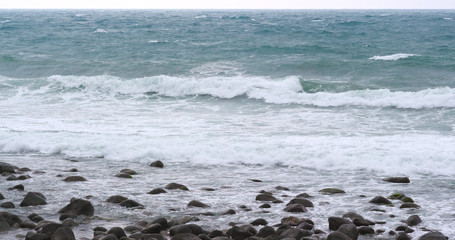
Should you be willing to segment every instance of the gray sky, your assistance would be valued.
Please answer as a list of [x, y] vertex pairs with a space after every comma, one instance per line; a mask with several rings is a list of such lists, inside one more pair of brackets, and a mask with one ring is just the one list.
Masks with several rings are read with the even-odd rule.
[[455, 0], [0, 0], [0, 8], [41, 9], [455, 9]]

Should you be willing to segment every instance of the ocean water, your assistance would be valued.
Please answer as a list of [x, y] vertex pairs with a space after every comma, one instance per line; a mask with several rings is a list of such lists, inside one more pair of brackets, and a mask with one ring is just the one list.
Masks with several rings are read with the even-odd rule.
[[[281, 218], [290, 215], [281, 211], [290, 197], [280, 197], [286, 203], [274, 205], [266, 214], [253, 199], [259, 190], [272, 190], [278, 185], [289, 187], [291, 192], [276, 192], [277, 197], [283, 194], [291, 196], [304, 192], [314, 195], [315, 208], [299, 216], [312, 217], [318, 228], [328, 231], [327, 217], [354, 210], [374, 220], [388, 222], [374, 228], [393, 229], [411, 214], [419, 214], [423, 220], [422, 227], [441, 231], [451, 238], [455, 238], [453, 194], [455, 185], [455, 11], [130, 11], [74, 10], [60, 11], [0, 10], [0, 161], [47, 172], [20, 183], [30, 189], [48, 194], [48, 206], [14, 209], [20, 215], [35, 211], [48, 219], [58, 220], [57, 211], [69, 202], [69, 198], [91, 195], [99, 218], [87, 220], [76, 230], [77, 236], [93, 236], [86, 226], [127, 223], [158, 216], [174, 217], [199, 211], [185, 208], [191, 199], [199, 199], [213, 206], [208, 210], [217, 213], [243, 204], [252, 208], [251, 212], [240, 211], [234, 216], [199, 216], [200, 224], [208, 228], [228, 228], [228, 222], [248, 223], [259, 216], [277, 224]], [[367, 202], [376, 195], [386, 195], [401, 191], [413, 198], [422, 210], [404, 210], [397, 207], [385, 207], [386, 213], [368, 211], [374, 207]], [[104, 202], [110, 195], [125, 195], [146, 205], [146, 209], [130, 211]], [[170, 182], [179, 182], [188, 186], [192, 192], [176, 192], [155, 196], [145, 193]], [[90, 180], [85, 183], [67, 184], [55, 175], [74, 167], [79, 168], [79, 174]], [[1, 179], [0, 191], [12, 201], [19, 203], [24, 194], [5, 190], [14, 184]], [[325, 187], [344, 188], [349, 194], [333, 197], [320, 195], [317, 191]], [[380, 179], [389, 176], [410, 176], [411, 184], [405, 185], [385, 183]], [[113, 177], [122, 168], [132, 168], [140, 173], [132, 179], [121, 179]], [[167, 167], [160, 170], [148, 168], [147, 163], [161, 159]], [[214, 187], [216, 192], [202, 192], [201, 187]], [[419, 236], [424, 232], [419, 228], [411, 236]], [[10, 232], [11, 236], [22, 233], [18, 230]], [[262, 179], [262, 184], [247, 179]]]

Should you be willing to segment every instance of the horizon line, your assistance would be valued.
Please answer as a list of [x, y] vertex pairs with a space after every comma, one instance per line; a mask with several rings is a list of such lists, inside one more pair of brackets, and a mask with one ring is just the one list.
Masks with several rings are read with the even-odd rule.
[[455, 8], [4, 8], [0, 7], [0, 10], [213, 10], [217, 11], [222, 10], [266, 10], [264, 11], [271, 10], [288, 10], [286, 11], [293, 10], [455, 10]]

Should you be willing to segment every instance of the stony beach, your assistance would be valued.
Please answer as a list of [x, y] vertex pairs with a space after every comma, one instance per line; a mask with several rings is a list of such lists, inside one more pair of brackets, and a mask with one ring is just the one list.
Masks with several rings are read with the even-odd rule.
[[[105, 208], [116, 208], [122, 211], [141, 212], [155, 202], [124, 196], [121, 189], [114, 189], [118, 192], [100, 201], [93, 191], [83, 196], [74, 196], [58, 206], [52, 206], [59, 211], [37, 214], [41, 207], [53, 204], [48, 192], [41, 192], [37, 189], [31, 189], [27, 183], [31, 181], [37, 181], [48, 173], [42, 169], [34, 169], [30, 166], [14, 166], [7, 162], [0, 162], [1, 183], [3, 187], [0, 193], [0, 239], [53, 240], [89, 239], [100, 240], [133, 239], [138, 240], [154, 239], [161, 240], [168, 239], [181, 240], [214, 239], [218, 240], [229, 239], [239, 240], [248, 239], [338, 239], [342, 240], [371, 239], [395, 239], [442, 240], [449, 239], [443, 233], [426, 227], [428, 220], [419, 216], [419, 212], [426, 207], [414, 201], [413, 197], [400, 192], [385, 196], [376, 196], [372, 193], [358, 194], [336, 188], [325, 188], [312, 192], [303, 192], [299, 194], [290, 194], [293, 190], [285, 186], [277, 185], [272, 189], [263, 189], [264, 179], [243, 179], [257, 186], [255, 198], [234, 207], [221, 207], [202, 200], [200, 192], [215, 196], [224, 189], [232, 188], [232, 186], [208, 186], [195, 191], [187, 186], [185, 182], [171, 182], [161, 187], [152, 188], [147, 194], [151, 196], [169, 196], [169, 200], [179, 195], [189, 197], [186, 206], [177, 206], [168, 209], [168, 214], [156, 215], [150, 214], [146, 217], [120, 219], [101, 217]], [[70, 188], [91, 180], [77, 166], [77, 160], [67, 161], [69, 168], [54, 176], [59, 181], [66, 182]], [[378, 218], [364, 216], [367, 213], [346, 211], [342, 204], [333, 207], [330, 199], [352, 194], [351, 199], [359, 199], [370, 212], [377, 213]], [[321, 224], [307, 216], [317, 208], [339, 208], [338, 215], [320, 216], [326, 222]], [[120, 182], [136, 178], [139, 173], [134, 169], [124, 168], [113, 176], [105, 176]], [[401, 176], [391, 176], [377, 180], [391, 186], [413, 184], [412, 179]], [[155, 161], [143, 167], [155, 171], [161, 171], [174, 166], [166, 166], [162, 161]], [[208, 224], [204, 218], [215, 219], [223, 219], [227, 216], [238, 221], [227, 221], [223, 224]], [[279, 209], [280, 214], [274, 215], [275, 219], [268, 217], [271, 209]], [[395, 215], [393, 209], [408, 210], [402, 215]], [[21, 201], [12, 201], [12, 195], [20, 196]], [[243, 194], [243, 190], [238, 189], [239, 194]], [[179, 211], [184, 214], [172, 214]], [[95, 204], [91, 202], [103, 202]]]

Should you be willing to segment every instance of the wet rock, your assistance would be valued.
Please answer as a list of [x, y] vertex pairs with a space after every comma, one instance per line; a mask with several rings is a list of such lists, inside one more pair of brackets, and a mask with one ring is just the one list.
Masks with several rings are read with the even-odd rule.
[[222, 213], [222, 215], [232, 215], [236, 214], [236, 211], [232, 209], [231, 209], [227, 210], [227, 211]]
[[20, 225], [20, 228], [24, 228], [33, 229], [36, 227], [36, 224], [29, 220], [27, 220], [23, 221]]
[[266, 203], [267, 204], [263, 204], [258, 207], [260, 208], [271, 208], [271, 205]]
[[171, 190], [175, 190], [179, 189], [180, 190], [189, 191], [189, 189], [184, 185], [176, 183], [169, 183], [169, 184], [165, 186], [165, 189]]
[[168, 225], [168, 222], [166, 218], [160, 217], [158, 218], [156, 218], [151, 221], [150, 224], [160, 224], [161, 228], [161, 230], [163, 230], [167, 229]]
[[209, 233], [208, 237], [211, 238], [213, 238], [221, 236], [227, 236], [226, 234], [219, 230], [213, 230], [213, 231]]
[[309, 234], [305, 231], [299, 229], [293, 228], [291, 228], [286, 230], [280, 234], [280, 237], [284, 238], [297, 239], [301, 239], [302, 237], [311, 236], [311, 234], [307, 235]]
[[201, 240], [197, 235], [190, 233], [180, 233], [182, 234], [178, 234], [172, 237], [171, 240]]
[[314, 225], [307, 222], [302, 222], [304, 223], [299, 224], [297, 228], [305, 230], [312, 230], [314, 227]]
[[286, 206], [284, 209], [285, 212], [298, 213], [306, 212], [307, 210], [303, 205], [299, 204], [293, 204]]
[[58, 213], [62, 214], [67, 214], [79, 216], [79, 215], [92, 216], [93, 216], [94, 212], [94, 208], [92, 204], [89, 201], [81, 199], [73, 199], [70, 203], [63, 208], [58, 211]]
[[188, 207], [192, 207], [205, 208], [210, 207], [210, 206], [201, 202], [196, 200], [194, 200], [190, 201], [187, 205]]
[[136, 171], [129, 169], [123, 169], [119, 171], [121, 172], [119, 173], [123, 173], [131, 175], [135, 175], [138, 173]]
[[300, 193], [302, 194], [298, 194], [298, 195], [294, 197], [297, 198], [309, 198], [313, 197], [306, 193]]
[[145, 234], [147, 234], [160, 233], [162, 229], [162, 226], [158, 223], [154, 223], [156, 224], [152, 224], [148, 226], [146, 227], [148, 228], [143, 229], [141, 232]]
[[0, 200], [4, 200], [6, 198], [3, 196], [4, 195], [0, 193]]
[[191, 233], [197, 236], [198, 235], [204, 232], [201, 227], [195, 224], [182, 224], [184, 225], [179, 225], [171, 227], [169, 230], [170, 235], [173, 236], [178, 234], [187, 233]]
[[408, 197], [405, 197], [399, 200], [403, 201], [401, 202], [410, 203], [414, 203], [414, 200], [412, 198]]
[[299, 204], [305, 207], [314, 207], [313, 203], [309, 200], [304, 198], [295, 198], [291, 200], [287, 205], [287, 206], [290, 205], [295, 204]]
[[361, 215], [354, 212], [348, 212], [342, 215], [343, 218], [348, 218], [353, 221], [355, 219], [364, 219], [362, 215], [361, 217]]
[[106, 232], [109, 230], [103, 227], [97, 226], [99, 227], [95, 227], [93, 230], [93, 231], [97, 231]]
[[356, 226], [353, 224], [344, 224], [340, 226], [337, 231], [341, 232], [349, 237], [354, 240], [358, 239], [359, 233]]
[[326, 188], [319, 190], [320, 193], [328, 195], [336, 194], [340, 194], [345, 193], [345, 191], [340, 189], [334, 188]]
[[377, 196], [375, 197], [371, 200], [368, 202], [375, 204], [383, 205], [387, 205], [392, 204], [389, 200], [384, 197], [380, 196]]
[[272, 227], [266, 226], [262, 228], [261, 228], [256, 235], [256, 236], [264, 238], [268, 237], [274, 234], [275, 234], [275, 229]]
[[353, 223], [355, 224], [353, 225], [360, 226], [366, 226], [375, 225], [375, 223], [369, 220], [364, 219], [354, 218]]
[[149, 164], [150, 167], [163, 168], [164, 166], [163, 162], [158, 160], [159, 161], [155, 161]]
[[40, 222], [40, 221], [44, 220], [42, 217], [35, 213], [31, 213], [33, 214], [28, 215], [28, 218], [32, 221], [36, 223]]
[[118, 238], [122, 238], [120, 237], [126, 236], [126, 234], [124, 230], [122, 228], [118, 227], [114, 227], [110, 229], [109, 228], [108, 234], [112, 234], [116, 236]]
[[395, 228], [396, 231], [407, 232], [409, 232], [409, 230], [413, 230], [406, 226], [401, 225], [403, 226], [399, 226]]
[[420, 209], [422, 208], [418, 205], [413, 203], [405, 203], [401, 205], [400, 208], [409, 208]]
[[417, 215], [413, 215], [407, 218], [409, 219], [406, 220], [406, 224], [409, 226], [415, 226], [422, 222], [421, 218]]
[[254, 179], [247, 179], [250, 181], [259, 183], [264, 182], [262, 180]]
[[50, 238], [47, 234], [41, 233], [30, 232], [32, 231], [28, 232], [27, 233], [25, 239], [26, 240], [50, 240]]
[[405, 196], [406, 198], [405, 194], [400, 193], [396, 193], [391, 195], [387, 198], [392, 199], [396, 199], [400, 200], [404, 198]]
[[166, 191], [162, 188], [156, 188], [147, 193], [150, 194], [156, 194], [167, 193], [167, 191]]
[[[43, 233], [47, 234], [48, 236], [52, 236], [56, 231], [58, 228], [63, 227], [63, 225], [58, 223], [50, 222], [42, 225], [41, 230], [40, 232]], [[38, 224], [37, 228], [39, 228], [40, 224]]]
[[129, 199], [126, 200], [121, 202], [120, 205], [121, 206], [128, 208], [144, 208], [144, 205], [141, 204], [136, 201]]
[[29, 179], [32, 177], [29, 175], [21, 175], [16, 178], [19, 180], [24, 180]]
[[74, 240], [76, 239], [74, 234], [70, 227], [61, 227], [57, 229], [52, 236], [51, 240]]
[[261, 225], [265, 226], [269, 223], [265, 220], [266, 219], [260, 218], [258, 219], [257, 219], [250, 223], [250, 224], [254, 226], [258, 226]]
[[10, 225], [6, 222], [4, 222], [0, 221], [0, 233], [2, 232], [9, 231], [11, 229]]
[[384, 178], [383, 181], [394, 183], [410, 183], [410, 181], [408, 177], [387, 177], [389, 178]]
[[418, 240], [447, 240], [448, 238], [441, 233], [436, 231], [434, 232], [427, 233], [418, 238]]
[[396, 238], [396, 240], [411, 240], [412, 238], [410, 236], [403, 232], [401, 232], [401, 234], [400, 232]]
[[11, 175], [7, 177], [6, 180], [9, 181], [15, 181], [19, 180], [15, 175]]
[[339, 232], [340, 231], [336, 231], [331, 233], [327, 236], [327, 240], [352, 240], [351, 238], [343, 233]]
[[168, 239], [164, 237], [160, 234], [143, 234], [141, 240], [166, 240]]
[[351, 224], [353, 223], [349, 220], [344, 218], [336, 217], [330, 217], [328, 218], [329, 228], [330, 230], [334, 231], [338, 230], [339, 227], [344, 224]]
[[254, 235], [254, 234], [245, 229], [243, 229], [237, 226], [233, 226], [228, 232], [230, 233], [227, 235], [230, 235], [232, 239], [237, 240], [243, 240]]
[[30, 170], [32, 169], [25, 167], [21, 167], [23, 168], [19, 168], [19, 171], [24, 172], [32, 171]]
[[124, 173], [118, 173], [120, 174], [116, 174], [115, 177], [122, 178], [131, 178], [129, 179], [133, 178], [130, 174]]
[[14, 167], [11, 164], [3, 162], [0, 162], [0, 174], [5, 173], [15, 173]]
[[280, 186], [275, 187], [276, 190], [286, 191], [290, 191], [290, 189], [286, 187]]
[[256, 196], [256, 201], [272, 201], [270, 202], [277, 200], [275, 197], [267, 194], [260, 194]]
[[286, 217], [281, 219], [281, 223], [282, 225], [297, 226], [304, 222], [306, 222], [310, 224], [314, 225], [314, 222], [309, 219], [303, 218], [299, 218], [292, 216], [288, 217]]
[[81, 176], [70, 176], [66, 177], [63, 181], [68, 182], [74, 182], [83, 181], [87, 181], [87, 179]]
[[22, 184], [18, 184], [20, 185], [16, 185], [10, 188], [7, 189], [9, 190], [15, 190], [24, 191], [25, 188], [24, 187]]
[[44, 196], [40, 193], [32, 192], [28, 192], [26, 196], [25, 196], [23, 200], [20, 204], [21, 207], [34, 206], [42, 205], [46, 205], [47, 203]]
[[70, 218], [66, 218], [68, 219], [64, 219], [62, 222], [62, 225], [65, 227], [74, 227], [79, 225], [72, 219]]
[[11, 228], [13, 225], [22, 223], [21, 219], [16, 215], [6, 212], [0, 212], [0, 218], [3, 218], [4, 220], [4, 222], [8, 223]]
[[10, 202], [5, 202], [1, 204], [0, 203], [0, 207], [3, 208], [15, 208], [15, 207], [14, 203]]
[[78, 169], [74, 168], [71, 168], [71, 169], [64, 171], [67, 172], [78, 172]]
[[373, 228], [366, 226], [362, 226], [357, 229], [360, 235], [367, 235], [371, 234], [371, 235], [375, 234], [375, 232]]
[[110, 197], [105, 201], [112, 203], [120, 203], [128, 199], [129, 198], [119, 195], [115, 195]]
[[168, 227], [172, 227], [178, 225], [182, 225], [193, 221], [197, 221], [201, 220], [197, 217], [193, 216], [185, 216], [178, 218], [174, 218], [170, 221], [168, 223]]
[[115, 234], [109, 234], [104, 236], [100, 238], [98, 239], [100, 240], [119, 240], [119, 238], [117, 238]]

